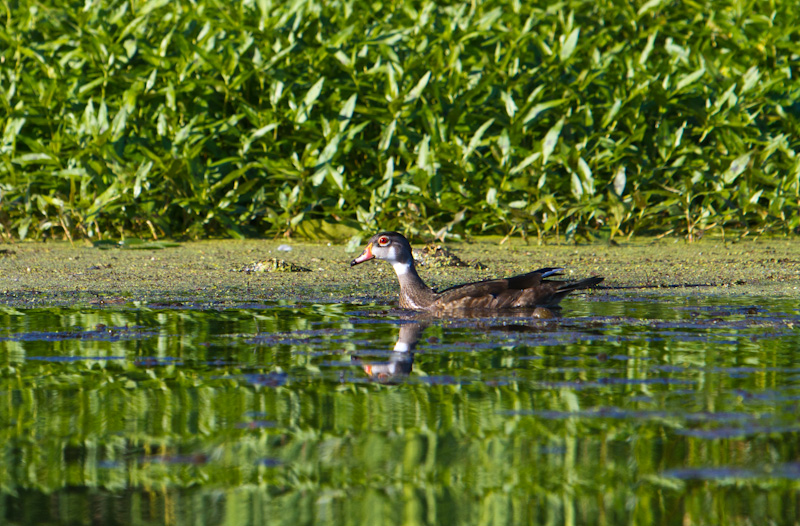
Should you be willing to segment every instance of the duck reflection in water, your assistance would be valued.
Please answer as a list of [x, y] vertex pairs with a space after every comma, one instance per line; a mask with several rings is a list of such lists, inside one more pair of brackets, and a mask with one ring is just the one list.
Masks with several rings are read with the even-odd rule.
[[[412, 321], [405, 321], [400, 326], [398, 339], [392, 351], [388, 361], [364, 363], [359, 357], [354, 356], [350, 359], [359, 365], [370, 378], [381, 383], [394, 383], [408, 376], [412, 371], [414, 359], [414, 351], [425, 329], [432, 323], [432, 319], [442, 319], [442, 315], [417, 317]], [[498, 319], [517, 318], [532, 318], [538, 320], [548, 320], [560, 317], [560, 308], [547, 309], [541, 306], [533, 309], [499, 312], [488, 318], [474, 318], [469, 321], [478, 329], [511, 331], [515, 332], [524, 331], [542, 332], [556, 329], [553, 325], [539, 323], [535, 325], [496, 325]]]
[[[359, 363], [368, 376], [377, 381], [390, 383], [394, 380], [398, 380], [407, 376], [411, 373], [414, 357], [414, 350], [424, 330], [430, 324], [419, 322], [407, 322], [400, 326], [398, 339], [387, 362]], [[353, 357], [352, 361], [361, 362], [358, 357]]]

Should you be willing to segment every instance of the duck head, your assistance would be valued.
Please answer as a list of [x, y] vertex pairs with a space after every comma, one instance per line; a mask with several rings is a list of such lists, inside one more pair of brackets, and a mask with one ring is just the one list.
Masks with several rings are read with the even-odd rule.
[[351, 261], [351, 266], [359, 264], [372, 259], [377, 259], [390, 262], [396, 269], [404, 270], [408, 267], [413, 265], [413, 259], [411, 247], [408, 241], [402, 234], [395, 232], [381, 232], [371, 237], [361, 255]]

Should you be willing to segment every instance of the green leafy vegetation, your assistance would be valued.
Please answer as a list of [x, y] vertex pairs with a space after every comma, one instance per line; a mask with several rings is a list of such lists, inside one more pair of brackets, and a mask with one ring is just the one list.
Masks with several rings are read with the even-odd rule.
[[379, 227], [437, 234], [563, 235], [569, 239], [598, 232], [607, 237], [646, 233], [685, 235], [692, 239], [710, 229], [788, 233], [800, 229], [799, 99], [800, 14], [792, 3], [772, 0], [626, 3], [571, 0], [554, 4], [496, 0], [468, 3], [332, 1], [328, 2], [108, 0], [16, 0], [0, 6], [0, 234], [7, 239], [48, 236], [100, 239], [131, 236], [184, 237], [314, 234], [325, 221], [341, 224], [345, 237]]

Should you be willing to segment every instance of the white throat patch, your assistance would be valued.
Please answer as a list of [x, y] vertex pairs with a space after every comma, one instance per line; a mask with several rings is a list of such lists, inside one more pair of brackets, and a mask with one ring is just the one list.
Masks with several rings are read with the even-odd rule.
[[406, 263], [397, 262], [393, 262], [392, 265], [397, 275], [398, 276], [402, 276], [410, 271], [410, 264]]

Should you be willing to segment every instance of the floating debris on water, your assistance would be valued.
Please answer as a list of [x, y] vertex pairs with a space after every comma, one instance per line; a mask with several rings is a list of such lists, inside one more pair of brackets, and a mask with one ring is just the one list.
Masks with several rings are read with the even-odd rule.
[[532, 313], [532, 317], [538, 319], [553, 319], [556, 317], [555, 313], [551, 310], [547, 308], [543, 307], [536, 307]]
[[426, 266], [430, 268], [455, 267], [468, 267], [480, 270], [485, 270], [489, 267], [478, 261], [471, 262], [467, 262], [461, 259], [450, 250], [442, 245], [434, 244], [430, 244], [419, 250], [414, 250], [413, 253], [415, 261], [419, 266]]
[[268, 258], [268, 259], [246, 265], [238, 271], [242, 272], [311, 272], [311, 269], [294, 264], [278, 258]]

